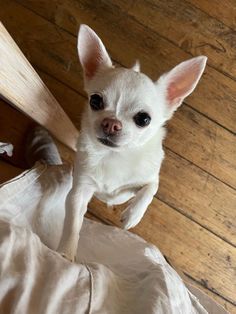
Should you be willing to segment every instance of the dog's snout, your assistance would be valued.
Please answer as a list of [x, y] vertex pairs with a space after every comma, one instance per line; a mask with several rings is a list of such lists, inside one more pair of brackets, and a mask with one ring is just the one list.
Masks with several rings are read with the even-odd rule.
[[109, 118], [105, 118], [102, 122], [101, 124], [103, 131], [106, 135], [114, 135], [118, 133], [118, 132], [122, 130], [122, 125], [120, 121], [116, 119]]

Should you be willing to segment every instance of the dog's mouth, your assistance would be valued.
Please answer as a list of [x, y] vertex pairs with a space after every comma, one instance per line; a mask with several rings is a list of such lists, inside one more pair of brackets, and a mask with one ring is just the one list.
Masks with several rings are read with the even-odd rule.
[[112, 147], [115, 148], [113, 147], [118, 147], [118, 145], [117, 145], [108, 139], [106, 138], [97, 138], [99, 142], [106, 146]]

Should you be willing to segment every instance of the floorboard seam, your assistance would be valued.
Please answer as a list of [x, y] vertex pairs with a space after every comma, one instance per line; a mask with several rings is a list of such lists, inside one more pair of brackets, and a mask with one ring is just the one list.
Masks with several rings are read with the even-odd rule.
[[188, 1], [185, 0], [185, 2], [194, 8], [200, 11], [205, 14], [209, 17], [217, 21], [218, 22], [219, 22], [228, 28], [232, 31], [235, 32], [235, 29], [228, 25], [224, 22], [218, 19], [218, 18], [211, 15], [206, 11], [200, 8], [193, 4]]
[[174, 206], [170, 203], [159, 196], [157, 191], [157, 195], [153, 196], [157, 199], [165, 204], [169, 207], [176, 211], [183, 216], [190, 220], [194, 223], [201, 227], [202, 228], [206, 230], [218, 238], [235, 248], [236, 248], [236, 244], [233, 243], [227, 239], [220, 235], [216, 233], [204, 225], [197, 221], [190, 215], [189, 215], [186, 213], [180, 208], [178, 208]]
[[[195, 167], [199, 168], [199, 169], [212, 177], [218, 181], [224, 184], [235, 192], [236, 191], [236, 187], [231, 186], [231, 185], [217, 177], [213, 174], [210, 173], [206, 170], [205, 170], [200, 166], [196, 164], [190, 160], [185, 157], [174, 151], [171, 148], [167, 147], [164, 143], [163, 147], [167, 150], [171, 152], [181, 158], [188, 162]], [[168, 132], [167, 135], [168, 137]]]
[[231, 305], [236, 306], [236, 302], [233, 301], [228, 299], [227, 298], [223, 296], [213, 288], [214, 289], [209, 288], [207, 285], [203, 284], [203, 282], [196, 279], [187, 273], [185, 272], [182, 273], [187, 277], [200, 285], [210, 291], [224, 300], [230, 303]]
[[[176, 47], [177, 47], [182, 51], [187, 54], [193, 57], [195, 56], [190, 52], [185, 51], [174, 42], [172, 41], [168, 38], [151, 29], [132, 16], [128, 14], [127, 14], [130, 19], [140, 25], [146, 28], [161, 38], [169, 42]], [[17, 0], [13, 0], [21, 6], [40, 17], [56, 26], [74, 37], [76, 38], [78, 37], [71, 32], [63, 27], [62, 27], [58, 25], [53, 21], [40, 14], [26, 6], [22, 4]], [[236, 78], [235, 78], [222, 70], [219, 69], [213, 66], [208, 64], [208, 67], [210, 67], [214, 69], [216, 71], [226, 76], [234, 81], [236, 81]], [[121, 10], [117, 5], [113, 4], [114, 6], [120, 10]]]

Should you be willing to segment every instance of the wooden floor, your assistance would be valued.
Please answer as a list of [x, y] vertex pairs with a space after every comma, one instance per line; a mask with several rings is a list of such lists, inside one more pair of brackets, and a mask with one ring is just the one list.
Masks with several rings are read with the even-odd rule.
[[[100, 35], [115, 63], [125, 66], [131, 66], [136, 59], [140, 60], [143, 71], [154, 79], [180, 62], [193, 56], [203, 54], [208, 56], [208, 67], [198, 87], [192, 96], [188, 98], [168, 125], [168, 134], [165, 144], [166, 158], [161, 171], [160, 189], [150, 208], [142, 221], [133, 231], [159, 247], [168, 260], [187, 276], [194, 283], [219, 302], [232, 313], [236, 313], [236, 121], [236, 0], [213, 1], [203, 0], [137, 0], [92, 1], [88, 0], [39, 0], [22, 0], [16, 1], [0, 0], [0, 19], [8, 30], [76, 126], [80, 126], [80, 117], [85, 101], [85, 94], [83, 90], [82, 75], [78, 60], [76, 46], [76, 37], [80, 22], [88, 24]], [[11, 141], [15, 146], [15, 155], [9, 162], [18, 167], [24, 168], [24, 136], [32, 125], [32, 121], [1, 101], [0, 106], [0, 141]], [[110, 210], [96, 200], [90, 204], [90, 214], [105, 222], [119, 225], [118, 220], [121, 207]], [[0, 166], [1, 181], [16, 174], [19, 170], [1, 161]]]

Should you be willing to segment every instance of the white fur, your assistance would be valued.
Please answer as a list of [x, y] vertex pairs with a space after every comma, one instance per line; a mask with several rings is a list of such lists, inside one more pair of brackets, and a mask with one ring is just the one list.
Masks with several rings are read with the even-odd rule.
[[[58, 250], [69, 259], [73, 260], [76, 253], [78, 238], [84, 215], [87, 209], [87, 204], [93, 195], [110, 205], [123, 203], [130, 200], [126, 210], [122, 213], [121, 220], [123, 228], [128, 229], [138, 224], [152, 200], [158, 189], [160, 168], [164, 155], [162, 144], [165, 134], [163, 126], [186, 96], [192, 92], [201, 76], [206, 65], [206, 57], [198, 57], [182, 63], [163, 76], [155, 83], [145, 75], [139, 72], [139, 65], [135, 65], [132, 69], [114, 68], [103, 44], [97, 35], [87, 25], [82, 25], [79, 32], [78, 49], [81, 64], [84, 71], [85, 89], [89, 97], [95, 93], [101, 95], [105, 104], [104, 110], [92, 111], [89, 104], [84, 113], [75, 166], [72, 189], [67, 198], [66, 215], [63, 234]], [[122, 122], [122, 131], [114, 140], [118, 147], [109, 147], [99, 142], [97, 138], [103, 136], [101, 124], [104, 118], [115, 118]], [[138, 111], [146, 111], [151, 117], [151, 124], [143, 128], [137, 127], [132, 119]]]

